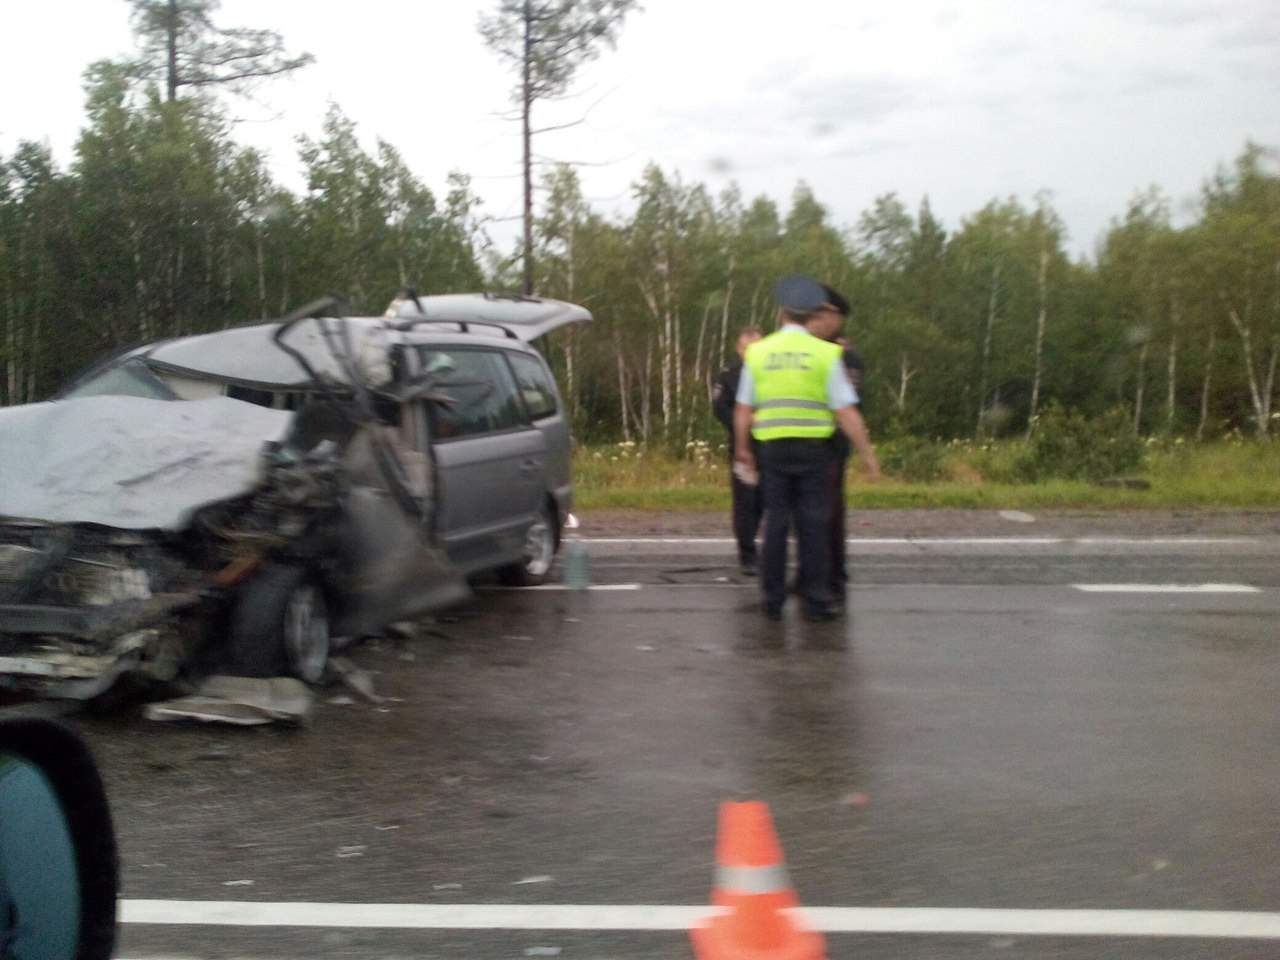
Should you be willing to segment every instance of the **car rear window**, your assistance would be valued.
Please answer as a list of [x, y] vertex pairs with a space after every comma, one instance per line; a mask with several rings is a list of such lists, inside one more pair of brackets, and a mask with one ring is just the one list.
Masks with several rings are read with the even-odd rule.
[[557, 396], [548, 371], [537, 358], [523, 354], [509, 353], [520, 393], [531, 418], [537, 420], [552, 416], [558, 411]]

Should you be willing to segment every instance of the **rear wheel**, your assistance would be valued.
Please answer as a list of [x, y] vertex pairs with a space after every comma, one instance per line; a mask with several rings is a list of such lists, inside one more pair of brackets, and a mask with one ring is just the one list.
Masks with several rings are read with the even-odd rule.
[[547, 579], [554, 561], [557, 547], [556, 527], [550, 509], [544, 504], [527, 531], [522, 551], [522, 558], [519, 562], [500, 567], [497, 572], [501, 583], [512, 586], [535, 586], [544, 583]]
[[293, 676], [310, 684], [322, 680], [329, 655], [331, 641], [328, 608], [322, 589], [302, 567], [288, 565], [268, 565], [244, 584], [233, 605], [229, 625], [228, 650], [232, 671], [238, 675], [256, 677]]

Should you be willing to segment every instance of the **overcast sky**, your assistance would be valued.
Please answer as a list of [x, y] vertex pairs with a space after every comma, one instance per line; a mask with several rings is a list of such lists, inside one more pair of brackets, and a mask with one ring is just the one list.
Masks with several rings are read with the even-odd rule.
[[[1072, 251], [1086, 254], [1138, 190], [1156, 184], [1185, 211], [1214, 169], [1239, 155], [1247, 139], [1280, 148], [1280, 1], [1267, 0], [888, 0], [876, 5], [845, 0], [787, 0], [774, 4], [721, 0], [642, 0], [646, 9], [627, 18], [618, 47], [579, 73], [571, 100], [536, 113], [534, 123], [586, 122], [539, 138], [534, 150], [551, 159], [580, 162], [584, 191], [598, 211], [630, 210], [630, 187], [651, 160], [669, 174], [719, 190], [735, 180], [748, 200], [766, 194], [785, 212], [797, 182], [808, 183], [837, 226], [851, 228], [876, 197], [894, 191], [913, 212], [925, 196], [949, 231], [993, 199], [1015, 196], [1029, 206], [1043, 189], [1066, 224]], [[497, 0], [369, 0], [340, 4], [279, 0], [223, 0], [216, 23], [281, 31], [290, 52], [312, 52], [317, 63], [260, 91], [264, 105], [237, 104], [237, 140], [268, 150], [278, 179], [296, 191], [302, 186], [295, 136], [316, 135], [330, 100], [351, 118], [368, 150], [379, 136], [394, 145], [425, 184], [442, 195], [448, 170], [469, 173], [490, 217], [516, 218], [520, 209], [518, 124], [505, 119], [514, 78], [481, 43], [475, 23]], [[64, 168], [84, 119], [81, 73], [89, 61], [124, 56], [131, 48], [126, 0], [44, 0], [8, 4], [0, 39], [0, 155], [8, 155], [20, 139], [47, 140]], [[505, 247], [515, 226], [493, 228]]]

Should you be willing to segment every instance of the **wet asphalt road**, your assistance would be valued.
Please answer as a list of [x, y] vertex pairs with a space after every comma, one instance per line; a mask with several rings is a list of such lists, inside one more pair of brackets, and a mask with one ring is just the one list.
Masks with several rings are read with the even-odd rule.
[[[481, 590], [476, 602], [407, 638], [366, 643], [350, 653], [387, 701], [372, 705], [337, 687], [322, 691], [307, 729], [170, 727], [127, 714], [78, 718], [104, 768], [120, 837], [124, 899], [429, 904], [707, 904], [711, 887], [717, 804], [728, 798], [769, 802], [802, 903], [813, 906], [1280, 911], [1280, 539], [1269, 536], [1194, 543], [877, 543], [858, 548], [849, 616], [832, 624], [764, 622], [724, 543], [591, 543], [594, 583], [639, 583], [639, 590], [578, 592]], [[127, 925], [120, 957], [290, 957], [691, 957], [682, 932], [476, 931]], [[1278, 957], [1280, 941], [882, 933], [829, 935], [830, 957]], [[1086, 593], [1073, 583], [1245, 583], [1257, 593]]]

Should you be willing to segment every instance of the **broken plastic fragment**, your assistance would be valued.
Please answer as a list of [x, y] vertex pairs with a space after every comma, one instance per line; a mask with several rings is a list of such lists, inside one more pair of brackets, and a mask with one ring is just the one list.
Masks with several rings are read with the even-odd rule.
[[330, 666], [340, 678], [346, 687], [372, 703], [380, 703], [384, 700], [375, 691], [372, 679], [368, 672], [358, 667], [348, 659], [344, 657], [332, 657], [329, 662]]

